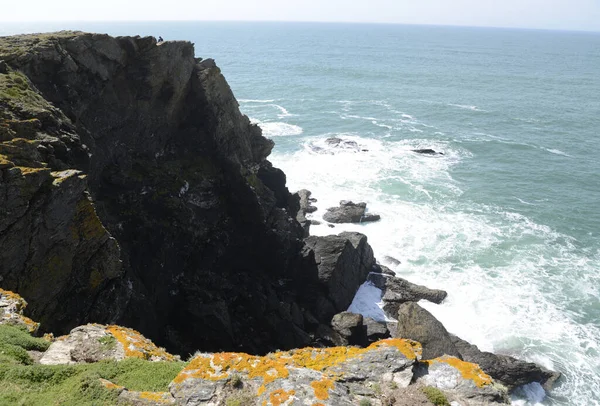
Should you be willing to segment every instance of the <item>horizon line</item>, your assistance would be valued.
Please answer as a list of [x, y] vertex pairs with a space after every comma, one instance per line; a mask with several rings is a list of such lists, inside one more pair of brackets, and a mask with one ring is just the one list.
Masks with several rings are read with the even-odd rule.
[[509, 29], [520, 30], [543, 31], [580, 32], [581, 33], [600, 33], [600, 29], [572, 28], [550, 28], [511, 26], [464, 25], [458, 24], [422, 23], [393, 22], [363, 21], [322, 21], [300, 20], [213, 20], [191, 19], [143, 20], [94, 20], [84, 19], [78, 20], [75, 19], [71, 20], [0, 20], [1, 23], [23, 24], [29, 24], [42, 23], [49, 24], [54, 23], [58, 24], [63, 23], [178, 23], [176, 22], [185, 23], [278, 23], [319, 24], [345, 24], [368, 25], [396, 25], [419, 26], [442, 27], [470, 28]]

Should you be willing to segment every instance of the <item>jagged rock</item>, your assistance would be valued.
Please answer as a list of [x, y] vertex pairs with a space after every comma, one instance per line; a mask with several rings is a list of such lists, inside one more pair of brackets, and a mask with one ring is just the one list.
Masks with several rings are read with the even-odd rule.
[[323, 216], [323, 219], [331, 223], [354, 223], [376, 221], [380, 219], [380, 215], [372, 214], [365, 215], [366, 207], [366, 203], [363, 202], [359, 203], [354, 203], [351, 201], [342, 200], [339, 207], [334, 207], [328, 208], [326, 212]]
[[358, 288], [365, 280], [375, 262], [372, 250], [368, 243], [365, 235], [354, 232], [344, 232], [338, 235], [322, 236], [311, 236], [305, 239], [304, 256], [313, 258], [317, 271], [317, 288], [312, 294], [319, 294], [319, 297], [323, 297], [331, 303], [328, 311], [322, 299], [314, 300], [314, 313], [321, 322], [329, 324], [332, 316], [336, 313], [346, 310], [351, 303]]
[[[435, 289], [430, 289], [424, 286], [414, 284], [398, 277], [390, 276], [386, 273], [370, 273], [367, 280], [383, 291], [382, 300], [384, 304], [383, 308], [385, 312], [393, 318], [397, 315], [401, 304], [407, 302], [417, 302], [420, 300], [426, 300], [438, 304], [442, 302], [447, 296], [447, 292]], [[377, 265], [385, 271], [387, 267]]]
[[36, 333], [40, 324], [35, 322], [29, 318], [23, 315], [23, 311], [27, 306], [27, 302], [22, 297], [15, 293], [0, 288], [0, 324], [3, 324], [17, 326], [23, 326], [32, 334]]
[[387, 255], [383, 257], [383, 260], [389, 264], [391, 266], [395, 267], [401, 264], [401, 261], [393, 257]]
[[399, 305], [398, 322], [395, 337], [402, 338], [406, 338], [420, 342], [423, 347], [423, 359], [428, 360], [447, 355], [461, 358], [460, 354], [456, 348], [449, 334], [443, 325], [430, 313], [414, 302], [407, 302]]
[[247, 404], [279, 404], [294, 405], [317, 404], [336, 406], [355, 405], [364, 396], [376, 396], [376, 386], [406, 383], [406, 375], [412, 376], [411, 368], [419, 357], [420, 347], [417, 343], [406, 340], [389, 339], [372, 344], [369, 348], [341, 347], [322, 349], [309, 348], [285, 352], [272, 353], [264, 357], [254, 356], [241, 353], [211, 354], [198, 354], [178, 376], [174, 379], [169, 388], [172, 395], [179, 403], [188, 405], [211, 404], [225, 404], [227, 400], [240, 395], [239, 389], [235, 389], [232, 384], [232, 376], [241, 381]]
[[7, 74], [8, 72], [8, 66], [5, 61], [1, 60], [0, 61], [0, 74]]
[[300, 206], [287, 189], [285, 175], [266, 160], [274, 144], [242, 113], [227, 83], [213, 60], [195, 58], [193, 44], [182, 41], [157, 42], [153, 37], [117, 37], [76, 32], [0, 37], [0, 59], [6, 61], [8, 74], [0, 74], [0, 247], [0, 277], [5, 288], [16, 290], [30, 301], [30, 314], [42, 323], [42, 330], [63, 334], [86, 321], [117, 322], [137, 328], [159, 343], [177, 352], [190, 353], [201, 347], [207, 350], [242, 348], [253, 353], [305, 344], [309, 335], [294, 322], [286, 309], [294, 302], [303, 307], [306, 274], [301, 253], [304, 230], [295, 219]]
[[164, 349], [160, 348], [136, 331], [128, 328], [113, 325], [109, 326], [94, 324], [90, 324], [74, 328], [68, 335], [57, 338], [42, 356], [39, 362], [46, 365], [65, 364], [88, 363], [96, 362], [107, 359], [120, 360], [131, 357], [145, 359], [153, 361], [172, 361], [179, 358], [168, 353]]
[[495, 380], [504, 385], [510, 390], [522, 385], [528, 384], [532, 382], [539, 382], [546, 390], [550, 390], [561, 374], [558, 372], [548, 370], [533, 363], [522, 361], [506, 355], [498, 355], [488, 352], [480, 351], [477, 346], [471, 344], [463, 340], [456, 336], [451, 335], [451, 339], [464, 360], [470, 362], [478, 364], [483, 370]]
[[[310, 205], [314, 199], [310, 199], [311, 192], [305, 189], [302, 189], [297, 192], [293, 194], [299, 198], [299, 208], [298, 212], [296, 216], [297, 221], [301, 224], [304, 230], [304, 236], [308, 238], [310, 225], [314, 224], [315, 220], [309, 220], [305, 217], [307, 213], [311, 213], [317, 210], [317, 207]], [[316, 222], [318, 224], [320, 223]]]
[[351, 345], [366, 346], [367, 342], [367, 331], [366, 326], [363, 325], [363, 315], [348, 312], [337, 313], [332, 319], [331, 326], [345, 341], [344, 345]]
[[493, 404], [510, 404], [507, 389], [494, 383], [493, 379], [479, 368], [477, 364], [469, 363], [453, 357], [444, 356], [419, 364], [415, 370], [416, 383], [437, 388], [443, 391], [448, 398], [464, 406], [483, 406]]
[[444, 153], [440, 152], [438, 152], [432, 149], [427, 148], [425, 149], [413, 149], [412, 151], [420, 154], [431, 155], [444, 155]]
[[[395, 276], [397, 274], [396, 273], [387, 267], [383, 265], [377, 263], [373, 266], [372, 273], [378, 274], [382, 274], [391, 276]], [[383, 290], [384, 286], [384, 284], [381, 285], [383, 286], [379, 288]]]

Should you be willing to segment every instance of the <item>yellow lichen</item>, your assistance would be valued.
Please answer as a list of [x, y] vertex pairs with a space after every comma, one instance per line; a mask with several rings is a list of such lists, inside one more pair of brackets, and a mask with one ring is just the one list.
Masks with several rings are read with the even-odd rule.
[[441, 357], [426, 361], [427, 364], [431, 365], [437, 362], [445, 363], [453, 367], [460, 372], [464, 379], [472, 380], [477, 387], [482, 387], [493, 383], [492, 378], [484, 372], [481, 369], [477, 364], [466, 362], [454, 357], [443, 356]]
[[286, 404], [287, 401], [295, 395], [295, 391], [293, 390], [287, 391], [283, 389], [279, 389], [270, 393], [269, 399], [272, 406], [280, 406]]
[[140, 392], [139, 394], [139, 398], [148, 400], [159, 403], [170, 403], [170, 394], [167, 392]]
[[[231, 373], [245, 373], [250, 379], [254, 378], [263, 379], [256, 395], [261, 396], [266, 390], [266, 385], [280, 378], [287, 378], [289, 374], [288, 367], [313, 369], [320, 372], [352, 359], [359, 358], [363, 355], [380, 347], [387, 346], [395, 348], [408, 358], [415, 361], [423, 349], [420, 344], [414, 341], [403, 339], [386, 339], [373, 344], [367, 348], [347, 347], [319, 348], [306, 348], [283, 352], [279, 352], [262, 356], [254, 356], [243, 353], [231, 353], [201, 354], [195, 357], [184, 370], [179, 373], [173, 382], [180, 383], [187, 379], [194, 378], [217, 381], [228, 378]], [[323, 397], [339, 375], [330, 371], [324, 381], [317, 381], [315, 390]]]
[[330, 379], [324, 378], [319, 381], [315, 381], [311, 382], [311, 386], [313, 389], [316, 398], [320, 400], [325, 400], [329, 398], [329, 390], [334, 387], [334, 382]]
[[110, 389], [118, 390], [125, 389], [123, 386], [117, 385], [113, 383], [112, 382], [102, 378], [99, 378], [100, 382], [105, 388]]
[[170, 354], [163, 349], [157, 346], [150, 340], [146, 338], [140, 333], [132, 329], [114, 325], [106, 326], [106, 330], [120, 343], [121, 343], [124, 349], [126, 357], [132, 357], [144, 359], [149, 359], [156, 358], [171, 361], [175, 359], [173, 355]]

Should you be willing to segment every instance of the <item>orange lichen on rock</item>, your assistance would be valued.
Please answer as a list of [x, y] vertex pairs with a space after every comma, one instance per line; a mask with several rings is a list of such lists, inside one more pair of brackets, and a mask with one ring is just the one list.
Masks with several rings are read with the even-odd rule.
[[27, 305], [27, 303], [21, 296], [16, 293], [0, 288], [0, 297], [2, 296], [8, 300], [13, 301], [16, 307], [16, 310], [19, 311], [23, 310]]
[[425, 362], [431, 365], [437, 362], [448, 364], [460, 372], [464, 379], [472, 380], [477, 387], [482, 387], [493, 383], [492, 378], [488, 375], [476, 364], [464, 361], [454, 357], [443, 356], [441, 357], [426, 361]]
[[125, 388], [123, 386], [117, 385], [113, 383], [112, 382], [102, 378], [99, 378], [100, 382], [105, 388], [109, 389], [120, 390], [124, 390]]
[[329, 398], [329, 390], [334, 387], [334, 381], [330, 379], [324, 378], [319, 381], [314, 381], [310, 384], [314, 391], [315, 397], [320, 400], [325, 400]]
[[269, 399], [272, 406], [278, 406], [285, 405], [287, 401], [291, 399], [295, 394], [295, 390], [291, 390], [287, 391], [283, 389], [279, 389], [270, 393]]
[[420, 356], [421, 348], [420, 344], [414, 341], [403, 339], [386, 339], [373, 344], [367, 348], [347, 347], [315, 348], [311, 347], [284, 352], [278, 352], [261, 357], [253, 356], [243, 353], [231, 353], [201, 354], [195, 357], [181, 373], [174, 379], [174, 383], [180, 383], [189, 378], [194, 378], [212, 380], [219, 380], [227, 378], [231, 372], [247, 373], [249, 378], [262, 378], [264, 386], [280, 378], [287, 378], [289, 374], [288, 367], [305, 368], [321, 371], [351, 359], [359, 357], [382, 346], [396, 347], [403, 355], [412, 360]]
[[35, 333], [39, 329], [40, 324], [27, 317], [22, 314], [23, 310], [27, 307], [27, 303], [19, 294], [6, 290], [0, 288], [0, 299], [2, 300], [3, 304], [0, 310], [0, 323], [3, 322], [10, 324], [15, 324], [23, 326], [31, 333]]
[[106, 331], [110, 333], [123, 346], [126, 357], [133, 357], [137, 358], [155, 360], [159, 359], [169, 361], [175, 360], [175, 357], [167, 352], [163, 349], [158, 347], [150, 340], [146, 338], [140, 333], [135, 330], [128, 328], [114, 325], [106, 326]]
[[142, 399], [148, 400], [159, 403], [171, 403], [172, 398], [169, 392], [140, 392], [138, 396]]

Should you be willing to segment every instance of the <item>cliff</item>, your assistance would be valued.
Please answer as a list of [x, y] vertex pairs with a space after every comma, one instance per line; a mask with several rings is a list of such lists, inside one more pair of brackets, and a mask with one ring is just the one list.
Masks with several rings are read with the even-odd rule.
[[[310, 342], [304, 315], [318, 296], [327, 302], [327, 286], [319, 286], [317, 265], [310, 250], [302, 252], [304, 231], [296, 220], [299, 200], [287, 191], [285, 175], [266, 159], [274, 145], [241, 113], [230, 88], [213, 61], [196, 59], [190, 42], [156, 42], [155, 38], [125, 37], [65, 32], [0, 38], [0, 108], [0, 168], [3, 177], [0, 186], [0, 284], [29, 298], [29, 315], [41, 322], [42, 330], [63, 333], [87, 321], [125, 324], [140, 330], [175, 352], [190, 353], [199, 348], [208, 350], [242, 348], [253, 353], [304, 345]], [[326, 318], [347, 307], [358, 285], [331, 309]]]

